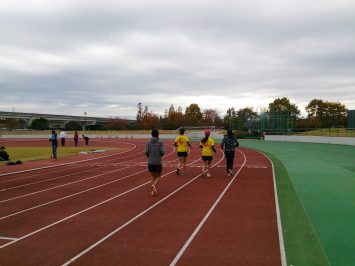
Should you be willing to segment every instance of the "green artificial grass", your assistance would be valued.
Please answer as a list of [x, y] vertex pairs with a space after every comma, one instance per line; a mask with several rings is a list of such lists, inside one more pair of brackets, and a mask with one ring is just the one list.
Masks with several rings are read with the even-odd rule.
[[286, 169], [280, 160], [275, 156], [269, 153], [264, 152], [272, 161], [274, 166], [277, 190], [280, 210], [284, 241], [287, 264], [290, 265], [329, 265], [327, 257], [315, 233], [311, 222], [296, 192]]
[[[310, 226], [313, 230], [331, 265], [353, 265], [355, 258], [355, 254], [353, 251], [355, 244], [355, 232], [354, 228], [355, 224], [355, 166], [355, 149], [353, 146], [325, 144], [264, 141], [240, 140], [241, 146], [248, 147], [259, 150], [270, 155], [274, 160], [277, 159], [281, 162], [274, 164], [282, 164], [286, 173], [282, 174], [282, 178], [287, 173], [294, 191], [299, 200], [299, 204], [304, 210], [305, 214], [308, 218]], [[296, 208], [288, 202], [288, 198], [280, 198], [280, 207], [286, 202], [286, 207], [282, 207], [281, 214], [281, 218], [286, 227], [292, 225], [293, 221], [288, 218], [287, 211], [298, 213]], [[303, 255], [292, 256], [287, 250], [290, 246], [290, 241], [295, 242], [299, 241], [305, 244], [313, 238], [308, 239], [303, 237], [303, 226], [299, 231], [300, 238], [294, 233], [291, 238], [285, 240], [286, 251], [287, 256], [298, 257], [302, 257]], [[298, 265], [313, 265], [313, 263], [302, 263]], [[283, 188], [278, 191], [279, 197], [283, 192]], [[281, 181], [277, 173], [277, 182]], [[291, 189], [286, 189], [287, 194]], [[314, 264], [317, 265], [328, 265], [326, 264]], [[298, 264], [293, 262], [293, 266]], [[288, 261], [289, 266], [292, 263]]]
[[[7, 147], [6, 150], [10, 156], [10, 161], [15, 161], [19, 160], [23, 162], [29, 161], [33, 161], [45, 159], [49, 159], [52, 154], [52, 147]], [[62, 158], [68, 156], [72, 156], [78, 154], [83, 151], [83, 152], [87, 152], [93, 150], [112, 150], [112, 148], [98, 147], [58, 147], [57, 152], [57, 157]], [[0, 162], [0, 166], [6, 164], [6, 162]]]

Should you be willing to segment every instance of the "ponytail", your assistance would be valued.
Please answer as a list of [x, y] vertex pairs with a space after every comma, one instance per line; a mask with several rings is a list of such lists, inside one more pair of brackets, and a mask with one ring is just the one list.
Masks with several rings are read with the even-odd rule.
[[201, 141], [202, 143], [206, 143], [209, 137], [210, 136], [205, 136]]

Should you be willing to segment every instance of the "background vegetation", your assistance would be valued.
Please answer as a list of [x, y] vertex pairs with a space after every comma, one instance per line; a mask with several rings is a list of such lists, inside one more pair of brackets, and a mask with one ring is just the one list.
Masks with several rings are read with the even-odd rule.
[[[268, 104], [268, 108], [258, 113], [251, 107], [247, 107], [238, 109], [234, 107], [228, 108], [226, 114], [222, 117], [220, 113], [215, 109], [203, 109], [197, 103], [192, 103], [183, 110], [181, 106], [175, 107], [172, 103], [169, 107], [162, 115], [150, 111], [148, 106], [144, 106], [140, 101], [137, 106], [136, 121], [130, 121], [113, 116], [107, 124], [91, 126], [86, 127], [90, 130], [141, 130], [155, 128], [169, 130], [175, 130], [182, 126], [211, 126], [229, 128], [236, 130], [249, 132], [249, 134], [253, 134], [253, 124], [258, 123], [261, 115], [276, 116], [286, 116], [292, 120], [292, 128], [304, 128], [311, 129], [315, 128], [346, 127], [347, 119], [347, 108], [341, 102], [324, 101], [320, 99], [314, 99], [310, 101], [306, 107], [307, 117], [300, 117], [300, 111], [297, 105], [290, 102], [288, 98], [278, 98]], [[25, 128], [25, 120], [11, 118], [0, 121], [0, 129], [4, 128], [9, 129], [18, 129]], [[48, 129], [48, 121], [43, 118], [32, 120], [31, 129], [43, 130]], [[81, 130], [83, 126], [73, 120], [66, 124], [66, 130]], [[260, 124], [256, 127], [260, 130]]]

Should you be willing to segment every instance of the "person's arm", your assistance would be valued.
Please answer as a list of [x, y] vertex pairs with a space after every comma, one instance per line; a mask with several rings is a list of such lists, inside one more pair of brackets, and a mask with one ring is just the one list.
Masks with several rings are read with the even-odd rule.
[[178, 145], [176, 141], [174, 143], [175, 148], [176, 147], [178, 147]]
[[164, 154], [164, 147], [162, 142], [160, 142], [160, 153], [162, 157]]
[[216, 153], [216, 150], [213, 144], [211, 147], [214, 152]]
[[200, 148], [203, 148], [202, 142], [200, 142], [199, 145]]
[[221, 149], [223, 150], [225, 142], [225, 141], [224, 137], [221, 143]]
[[149, 155], [149, 149], [148, 145], [150, 144], [147, 143], [145, 147], [145, 152], [144, 153], [146, 156], [147, 158]]
[[235, 147], [238, 147], [239, 145], [239, 143], [237, 139], [235, 137], [234, 139], [235, 143]]
[[190, 145], [189, 141], [187, 141], [187, 145], [191, 148], [192, 148], [191, 143]]

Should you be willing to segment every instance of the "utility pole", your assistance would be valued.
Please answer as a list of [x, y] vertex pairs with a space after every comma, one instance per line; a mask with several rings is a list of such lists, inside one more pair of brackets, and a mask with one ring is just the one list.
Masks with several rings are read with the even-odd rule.
[[84, 129], [84, 133], [86, 130], [86, 117], [87, 113], [85, 110], [84, 114], [85, 118]]

